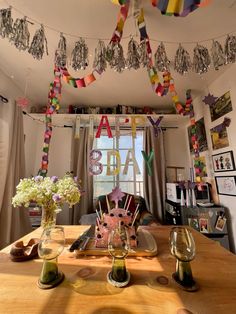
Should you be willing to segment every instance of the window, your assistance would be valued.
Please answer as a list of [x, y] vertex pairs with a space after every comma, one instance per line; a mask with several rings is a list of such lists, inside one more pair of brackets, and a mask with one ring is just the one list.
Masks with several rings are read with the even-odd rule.
[[[108, 138], [107, 133], [104, 132], [104, 135], [101, 135], [100, 138], [95, 138], [93, 148], [102, 151], [102, 158], [99, 162], [103, 163], [103, 170], [101, 174], [93, 176], [94, 184], [94, 197], [110, 193], [113, 188], [117, 185], [123, 191], [131, 194], [143, 196], [143, 159], [141, 151], [143, 150], [143, 130], [137, 130], [136, 137], [137, 138], [133, 138], [131, 133], [126, 130], [120, 130], [120, 138], [112, 137], [114, 138]], [[117, 150], [119, 153], [121, 161], [121, 165], [119, 173], [116, 175], [107, 175], [107, 167], [108, 163], [107, 156], [107, 152], [110, 150]], [[124, 174], [124, 168], [128, 152], [128, 150], [132, 150], [138, 165], [140, 171], [140, 175], [136, 173], [134, 167], [134, 163], [130, 161], [128, 167], [127, 174]], [[117, 158], [112, 155], [110, 161], [111, 167], [111, 171], [117, 168]]]

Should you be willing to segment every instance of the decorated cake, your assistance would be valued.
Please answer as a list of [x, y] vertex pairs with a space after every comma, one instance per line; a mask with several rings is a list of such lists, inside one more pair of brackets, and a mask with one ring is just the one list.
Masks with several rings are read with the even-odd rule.
[[120, 226], [125, 227], [127, 231], [129, 238], [130, 246], [133, 247], [137, 247], [137, 239], [136, 235], [135, 228], [132, 224], [133, 218], [131, 214], [125, 210], [121, 208], [115, 208], [110, 210], [111, 211], [107, 214], [103, 214], [103, 219], [101, 220], [97, 219], [96, 235], [95, 246], [101, 248], [105, 248], [109, 245], [108, 244], [109, 233]]
[[[101, 207], [99, 215], [97, 211], [98, 218], [97, 219], [97, 223], [95, 235], [95, 246], [99, 248], [107, 248], [108, 244], [109, 235], [111, 231], [117, 228], [125, 227], [129, 238], [129, 242], [131, 247], [133, 248], [137, 247], [137, 237], [135, 228], [134, 224], [138, 211], [138, 207], [136, 212], [132, 214], [128, 211], [129, 203], [128, 199], [124, 207], [125, 208], [118, 208], [118, 201], [124, 194], [116, 187], [110, 195], [111, 199], [115, 201], [116, 206], [112, 209], [108, 206], [108, 213], [103, 213]], [[108, 204], [108, 198], [106, 203]]]

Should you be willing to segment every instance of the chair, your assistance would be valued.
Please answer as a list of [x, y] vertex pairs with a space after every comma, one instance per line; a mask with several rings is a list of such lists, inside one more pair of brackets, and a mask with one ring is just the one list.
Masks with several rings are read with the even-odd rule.
[[[128, 208], [131, 213], [135, 213], [134, 212], [139, 203], [139, 213], [136, 219], [136, 223], [139, 225], [149, 225], [153, 223], [157, 223], [155, 218], [153, 216], [147, 209], [145, 201], [143, 197], [126, 193], [124, 192], [125, 195], [123, 196], [122, 200], [117, 203], [120, 208], [124, 208], [125, 203], [127, 196], [127, 195], [132, 197]], [[84, 225], [89, 224], [96, 224], [96, 220], [97, 216], [95, 212], [91, 214], [83, 215], [80, 220], [79, 223]], [[108, 211], [106, 199], [106, 195], [102, 195], [97, 198], [97, 200], [95, 204], [95, 209], [99, 210], [99, 202], [100, 202], [102, 210], [102, 211], [107, 213]], [[109, 195], [111, 194], [107, 194], [110, 207], [110, 208], [114, 208], [115, 204], [114, 202], [110, 200]]]

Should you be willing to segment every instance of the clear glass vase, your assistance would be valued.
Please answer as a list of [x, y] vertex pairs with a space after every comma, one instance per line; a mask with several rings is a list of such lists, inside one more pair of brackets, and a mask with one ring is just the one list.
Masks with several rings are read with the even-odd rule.
[[41, 225], [44, 229], [54, 227], [56, 224], [56, 218], [57, 212], [56, 214], [55, 210], [46, 208], [42, 208], [42, 212]]

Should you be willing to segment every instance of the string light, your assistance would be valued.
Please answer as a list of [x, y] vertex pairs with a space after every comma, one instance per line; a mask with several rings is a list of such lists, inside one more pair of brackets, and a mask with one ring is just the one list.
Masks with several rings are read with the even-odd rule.
[[[43, 120], [39, 118], [35, 118], [31, 115], [25, 111], [22, 111], [23, 115], [25, 115], [32, 119], [32, 120], [40, 123], [45, 125], [45, 120]], [[69, 125], [60, 125], [52, 124], [52, 127], [57, 128], [73, 128], [73, 126]]]

